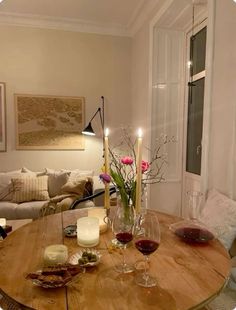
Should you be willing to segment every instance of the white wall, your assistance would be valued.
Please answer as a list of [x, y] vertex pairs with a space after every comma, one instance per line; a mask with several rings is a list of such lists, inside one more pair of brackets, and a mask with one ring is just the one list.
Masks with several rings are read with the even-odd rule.
[[236, 199], [236, 151], [235, 153], [236, 145], [235, 127], [236, 117], [236, 56], [236, 42], [235, 38], [236, 22], [236, 4], [231, 0], [216, 0], [215, 32], [214, 61], [213, 68], [213, 83], [212, 96], [211, 119], [210, 151], [209, 156], [209, 188], [214, 187], [226, 194]]
[[[0, 52], [0, 81], [6, 83], [7, 123], [7, 152], [0, 152], [0, 171], [5, 171], [25, 166], [36, 171], [45, 167], [58, 168], [69, 168], [92, 169], [99, 173], [102, 162], [102, 147], [100, 138], [86, 138], [84, 151], [25, 151], [15, 150], [15, 128], [14, 93], [67, 96], [84, 96], [86, 101], [86, 120], [88, 121], [101, 103], [101, 94], [105, 97], [106, 124], [111, 128], [111, 134], [122, 124], [127, 124], [130, 119], [130, 106], [131, 94], [130, 90], [131, 76], [131, 38], [53, 30], [6, 26], [0, 26], [1, 47]], [[97, 117], [93, 124], [96, 129], [100, 130], [99, 120]]]

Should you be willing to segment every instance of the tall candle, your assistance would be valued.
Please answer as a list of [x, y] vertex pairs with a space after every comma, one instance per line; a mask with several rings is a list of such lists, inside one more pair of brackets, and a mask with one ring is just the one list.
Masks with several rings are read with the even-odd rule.
[[[105, 131], [104, 144], [104, 150], [105, 168], [105, 173], [108, 174], [110, 173], [109, 168], [109, 147], [108, 140], [109, 130], [107, 127]], [[110, 207], [110, 199], [109, 188], [109, 184], [106, 183], [105, 186], [105, 193], [104, 204], [106, 209], [109, 209]]]
[[141, 165], [142, 161], [142, 131], [140, 128], [138, 131], [137, 148], [136, 165], [137, 169], [136, 180], [136, 197], [135, 208], [137, 213], [141, 212], [140, 211], [141, 205], [141, 191], [142, 173], [142, 169]]

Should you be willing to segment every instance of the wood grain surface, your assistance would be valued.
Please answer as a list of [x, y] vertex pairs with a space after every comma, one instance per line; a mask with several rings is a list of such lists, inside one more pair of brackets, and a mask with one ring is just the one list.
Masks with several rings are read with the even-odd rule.
[[[161, 244], [158, 250], [150, 256], [149, 271], [158, 279], [158, 286], [151, 288], [143, 288], [136, 285], [133, 278], [139, 270], [134, 273], [123, 275], [118, 274], [113, 267], [122, 260], [121, 250], [111, 250], [111, 241], [114, 237], [110, 229], [100, 236], [100, 242], [97, 248], [102, 255], [99, 265], [86, 270], [86, 273], [77, 276], [71, 284], [64, 288], [56, 289], [44, 289], [33, 285], [31, 281], [25, 279], [25, 274], [41, 269], [43, 262], [43, 254], [45, 247], [51, 244], [66, 244], [70, 255], [76, 253], [80, 248], [77, 244], [77, 239], [64, 237], [63, 230], [67, 225], [76, 223], [77, 218], [87, 215], [87, 209], [67, 211], [60, 214], [52, 215], [39, 219], [20, 228], [7, 237], [0, 245], [0, 287], [4, 293], [16, 301], [30, 308], [45, 310], [62, 310], [66, 309], [73, 310], [117, 310], [153, 310], [176, 310], [199, 309], [218, 294], [224, 286], [230, 271], [230, 260], [227, 252], [221, 244], [216, 240], [211, 241], [208, 245], [189, 245], [178, 239], [169, 229], [169, 225], [180, 219], [158, 212], [158, 216], [161, 227]], [[126, 251], [127, 261], [136, 265], [138, 269], [142, 267], [143, 256], [131, 245]]]

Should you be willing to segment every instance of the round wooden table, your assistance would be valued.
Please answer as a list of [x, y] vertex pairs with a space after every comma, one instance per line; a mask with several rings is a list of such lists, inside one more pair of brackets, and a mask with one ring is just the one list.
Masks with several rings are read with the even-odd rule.
[[[35, 309], [49, 310], [62, 310], [66, 309], [75, 310], [111, 310], [115, 309], [124, 310], [153, 310], [172, 310], [199, 309], [217, 295], [224, 286], [230, 271], [230, 261], [227, 251], [216, 239], [205, 245], [189, 245], [179, 240], [169, 229], [169, 225], [180, 219], [162, 213], [158, 213], [161, 229], [161, 244], [158, 250], [150, 256], [150, 272], [157, 277], [158, 286], [151, 288], [143, 288], [136, 285], [134, 281], [134, 274], [120, 275], [114, 270], [114, 266], [121, 257], [120, 250], [110, 251], [110, 241], [114, 238], [110, 229], [100, 236], [100, 242], [97, 248], [102, 254], [101, 261], [98, 266], [86, 270], [86, 273], [80, 275], [77, 280], [63, 288], [53, 289], [46, 289], [36, 286], [29, 280], [24, 279], [26, 274], [40, 269], [44, 250], [47, 245], [61, 243], [67, 246], [71, 255], [79, 250], [76, 238], [68, 238], [63, 236], [63, 227], [76, 223], [76, 219], [87, 214], [87, 210], [79, 210], [67, 211], [60, 214], [52, 215], [42, 218], [24, 226], [11, 234], [0, 245], [0, 287], [3, 293], [23, 306]], [[142, 254], [137, 251], [133, 245], [126, 250], [127, 261], [134, 263], [143, 259]]]

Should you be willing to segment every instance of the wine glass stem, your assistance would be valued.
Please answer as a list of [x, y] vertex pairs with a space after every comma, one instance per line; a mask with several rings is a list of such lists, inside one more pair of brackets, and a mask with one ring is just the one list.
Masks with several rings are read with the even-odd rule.
[[145, 264], [144, 269], [145, 267], [144, 272], [144, 278], [147, 284], [148, 276], [148, 272], [147, 274], [148, 266], [149, 256], [148, 255], [144, 255], [145, 257]]
[[123, 265], [125, 268], [126, 264], [125, 253], [126, 245], [124, 245], [124, 247], [122, 251], [123, 257]]

